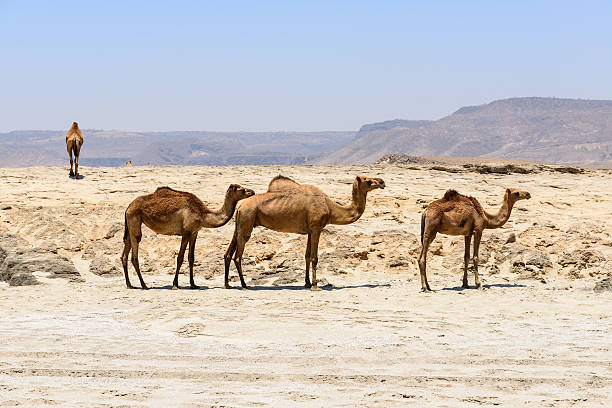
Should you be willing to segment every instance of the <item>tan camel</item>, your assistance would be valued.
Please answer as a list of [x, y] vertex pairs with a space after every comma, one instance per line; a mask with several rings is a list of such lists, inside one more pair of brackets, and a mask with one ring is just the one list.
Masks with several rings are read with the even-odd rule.
[[[278, 176], [272, 180], [266, 193], [256, 195], [244, 201], [236, 212], [236, 222], [234, 234], [225, 256], [225, 287], [229, 288], [229, 270], [232, 256], [239, 275], [242, 288], [247, 288], [242, 271], [242, 258], [245, 246], [255, 226], [262, 226], [275, 231], [308, 235], [305, 257], [306, 264], [305, 287], [317, 290], [316, 270], [318, 261], [318, 244], [321, 231], [327, 224], [349, 224], [358, 220], [365, 210], [367, 193], [375, 189], [386, 187], [384, 182], [381, 178], [355, 177], [352, 188], [352, 201], [350, 205], [344, 206], [333, 201], [325, 193], [315, 186], [299, 184], [283, 176]], [[311, 285], [309, 274], [311, 264], [313, 277]]]
[[[80, 151], [81, 147], [83, 143], [83, 136], [77, 122], [73, 122], [73, 123], [66, 135], [66, 144], [71, 166], [69, 176], [74, 176], [75, 180], [78, 180], [78, 163]], [[73, 170], [73, 160], [72, 156], [74, 152], [74, 173]]]
[[514, 204], [519, 200], [532, 198], [529, 192], [512, 189], [506, 189], [502, 205], [499, 211], [494, 214], [489, 213], [483, 209], [478, 200], [472, 197], [462, 195], [454, 190], [448, 190], [442, 199], [437, 200], [428, 205], [421, 215], [421, 238], [422, 248], [419, 258], [422, 292], [431, 291], [426, 276], [426, 260], [428, 248], [438, 232], [449, 235], [464, 235], [465, 241], [463, 287], [468, 288], [467, 274], [469, 262], [470, 241], [473, 234], [474, 238], [473, 261], [476, 287], [480, 288], [481, 284], [478, 272], [478, 253], [483, 230], [499, 228], [505, 224], [509, 218]]
[[138, 247], [142, 237], [141, 224], [143, 223], [156, 233], [167, 235], [180, 235], [182, 239], [177, 258], [177, 266], [172, 289], [178, 289], [178, 274], [183, 261], [187, 244], [189, 243], [189, 250], [188, 257], [190, 273], [190, 288], [198, 288], [193, 279], [193, 269], [195, 245], [198, 232], [202, 227], [215, 228], [223, 226], [231, 219], [238, 201], [254, 195], [254, 191], [232, 183], [227, 190], [222, 208], [216, 211], [211, 211], [194, 194], [174, 190], [168, 187], [160, 187], [152, 194], [141, 196], [135, 199], [128, 207], [125, 214], [124, 249], [121, 257], [127, 288], [133, 288], [129, 280], [127, 263], [128, 255], [132, 250], [131, 260], [143, 289], [148, 289], [144, 282], [140, 271], [138, 257]]
[[128, 161], [125, 163], [126, 167], [132, 167], [132, 161], [130, 161], [132, 160]]

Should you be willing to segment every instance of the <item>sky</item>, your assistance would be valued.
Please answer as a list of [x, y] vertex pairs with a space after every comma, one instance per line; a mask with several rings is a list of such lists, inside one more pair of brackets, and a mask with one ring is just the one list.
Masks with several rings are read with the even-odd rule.
[[507, 2], [475, 1], [195, 1], [36, 1], [0, 0], [0, 132], [22, 129], [67, 129], [74, 120], [86, 129], [252, 131], [279, 131], [356, 130], [363, 124], [392, 119], [439, 119], [466, 105], [478, 105], [507, 97], [540, 96], [612, 100], [612, 2], [516, 1]]

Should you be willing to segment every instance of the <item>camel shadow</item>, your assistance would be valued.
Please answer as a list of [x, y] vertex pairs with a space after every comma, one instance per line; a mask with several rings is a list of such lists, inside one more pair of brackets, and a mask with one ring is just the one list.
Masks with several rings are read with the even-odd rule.
[[[520, 284], [485, 284], [484, 283], [483, 288], [487, 289], [494, 288], [522, 288], [526, 287], [526, 285]], [[444, 288], [440, 290], [463, 292], [462, 291], [466, 290], [477, 290], [476, 286], [467, 286], [469, 287], [465, 288], [462, 286], [456, 286], [458, 287]]]
[[[327, 284], [318, 288], [322, 291], [330, 291], [347, 289], [366, 288], [389, 287], [392, 285], [388, 284], [370, 284], [354, 285], [338, 286]], [[310, 291], [310, 289], [304, 287], [304, 285], [280, 285], [278, 286], [249, 286], [249, 290], [262, 291], [268, 291], [291, 290], [297, 290]], [[242, 289], [239, 286], [235, 289]]]
[[[191, 287], [187, 286], [179, 286], [179, 290], [190, 291], [195, 291], [213, 289], [209, 287], [204, 285], [200, 285], [199, 288], [193, 289]], [[164, 285], [162, 286], [148, 286], [149, 291], [150, 290], [172, 290], [173, 285]], [[141, 289], [138, 287], [136, 287], [136, 289]]]

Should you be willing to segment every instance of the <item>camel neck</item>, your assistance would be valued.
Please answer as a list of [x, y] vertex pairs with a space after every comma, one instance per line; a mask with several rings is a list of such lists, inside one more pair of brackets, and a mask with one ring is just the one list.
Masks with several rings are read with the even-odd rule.
[[235, 210], [237, 202], [230, 198], [229, 192], [226, 194], [223, 206], [217, 211], [211, 211], [204, 215], [204, 226], [211, 228], [215, 228], [220, 227], [226, 224], [231, 218]]
[[509, 200], [507, 194], [506, 194], [502, 203], [501, 207], [497, 213], [492, 214], [485, 211], [487, 218], [487, 228], [492, 229], [499, 228], [505, 224], [508, 220], [510, 216], [514, 203]]
[[357, 181], [353, 182], [352, 195], [352, 202], [347, 206], [340, 205], [332, 201], [331, 204], [331, 219], [329, 223], [343, 225], [353, 223], [359, 219], [365, 210], [367, 192], [360, 191], [357, 185]]

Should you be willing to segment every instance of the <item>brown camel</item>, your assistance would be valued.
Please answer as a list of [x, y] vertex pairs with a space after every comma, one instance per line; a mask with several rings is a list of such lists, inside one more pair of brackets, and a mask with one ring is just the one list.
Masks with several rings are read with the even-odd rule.
[[[83, 136], [77, 122], [73, 122], [72, 126], [66, 135], [66, 144], [71, 166], [69, 176], [74, 176], [75, 180], [78, 180], [78, 163], [80, 151], [81, 147], [83, 143]], [[73, 170], [73, 160], [72, 156], [74, 152], [74, 173]]]
[[[345, 206], [336, 203], [317, 187], [309, 185], [301, 185], [286, 177], [278, 176], [272, 180], [266, 193], [256, 195], [244, 201], [236, 212], [236, 221], [234, 234], [225, 256], [225, 287], [229, 288], [229, 270], [232, 256], [238, 272], [242, 288], [247, 288], [242, 271], [242, 258], [245, 246], [255, 226], [263, 226], [274, 231], [303, 234], [308, 234], [307, 246], [305, 256], [306, 265], [305, 280], [305, 287], [317, 290], [316, 270], [318, 261], [318, 243], [322, 229], [328, 224], [349, 224], [358, 220], [365, 210], [367, 193], [375, 189], [386, 187], [384, 182], [381, 178], [355, 177], [352, 188], [352, 204]], [[309, 274], [311, 264], [313, 277], [311, 285]]]
[[199, 288], [194, 282], [193, 270], [195, 245], [198, 233], [202, 227], [215, 228], [223, 226], [231, 219], [238, 201], [254, 195], [254, 191], [232, 183], [227, 190], [222, 208], [216, 211], [211, 211], [194, 194], [174, 190], [168, 187], [160, 187], [152, 194], [141, 196], [135, 199], [128, 207], [125, 213], [124, 247], [121, 258], [127, 287], [132, 288], [128, 275], [127, 259], [131, 249], [132, 253], [131, 260], [143, 289], [148, 289], [144, 282], [140, 271], [138, 257], [138, 247], [142, 237], [141, 224], [143, 223], [156, 233], [167, 235], [180, 235], [182, 239], [177, 258], [177, 266], [172, 289], [178, 289], [178, 274], [183, 261], [187, 244], [189, 243], [189, 250], [188, 257], [190, 273], [190, 288]]
[[130, 161], [132, 160], [128, 161], [125, 163], [126, 167], [132, 167], [132, 161]]
[[429, 246], [434, 239], [437, 233], [452, 235], [464, 235], [465, 241], [463, 287], [468, 288], [467, 274], [469, 262], [469, 254], [471, 237], [474, 236], [473, 261], [476, 287], [480, 288], [481, 284], [478, 272], [478, 253], [483, 230], [499, 228], [505, 224], [509, 218], [514, 204], [519, 200], [532, 198], [529, 192], [512, 189], [506, 189], [502, 205], [499, 211], [494, 214], [489, 213], [483, 209], [478, 200], [472, 197], [462, 195], [454, 190], [448, 190], [442, 199], [437, 200], [428, 205], [421, 215], [421, 238], [422, 248], [419, 258], [422, 292], [431, 291], [426, 276], [426, 259]]

